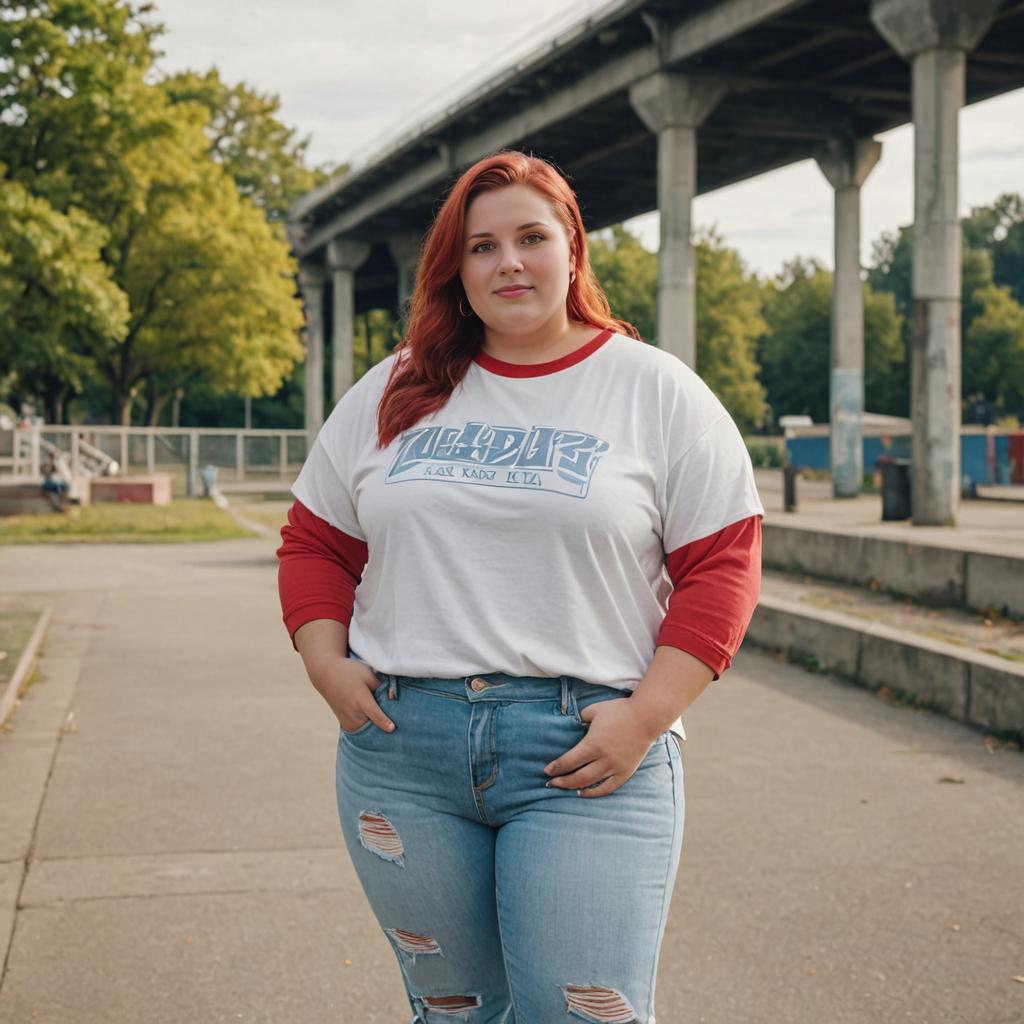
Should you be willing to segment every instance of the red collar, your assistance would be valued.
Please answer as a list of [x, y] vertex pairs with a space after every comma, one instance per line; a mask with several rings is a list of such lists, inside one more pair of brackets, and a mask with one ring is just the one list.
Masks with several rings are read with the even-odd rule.
[[484, 369], [496, 374], [507, 377], [520, 378], [536, 377], [560, 371], [581, 362], [598, 349], [615, 333], [610, 328], [601, 331], [587, 342], [573, 351], [557, 359], [535, 364], [518, 364], [499, 359], [480, 351], [474, 356], [474, 361]]

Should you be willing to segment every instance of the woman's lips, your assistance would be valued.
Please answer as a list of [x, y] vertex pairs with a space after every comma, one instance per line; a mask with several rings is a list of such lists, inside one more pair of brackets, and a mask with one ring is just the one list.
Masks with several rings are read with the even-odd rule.
[[526, 293], [528, 291], [532, 289], [528, 287], [510, 289], [496, 292], [497, 295], [504, 298], [514, 298]]

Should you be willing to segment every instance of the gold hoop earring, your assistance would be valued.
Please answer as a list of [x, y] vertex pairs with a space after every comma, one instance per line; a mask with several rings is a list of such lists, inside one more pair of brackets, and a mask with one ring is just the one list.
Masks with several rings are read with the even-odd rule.
[[469, 317], [473, 315], [473, 311], [468, 312], [468, 313], [463, 310], [463, 300], [460, 296], [458, 305], [459, 311], [463, 318]]

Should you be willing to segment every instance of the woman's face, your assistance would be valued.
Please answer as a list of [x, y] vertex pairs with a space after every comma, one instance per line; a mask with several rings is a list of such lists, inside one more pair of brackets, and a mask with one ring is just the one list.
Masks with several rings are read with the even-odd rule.
[[[546, 198], [526, 185], [512, 185], [479, 195], [470, 203], [465, 220], [463, 254], [460, 275], [470, 306], [490, 329], [503, 333], [520, 334], [543, 327], [546, 323], [564, 313], [570, 274], [574, 265], [567, 236]], [[504, 296], [498, 292], [512, 285], [522, 285], [524, 289]]]

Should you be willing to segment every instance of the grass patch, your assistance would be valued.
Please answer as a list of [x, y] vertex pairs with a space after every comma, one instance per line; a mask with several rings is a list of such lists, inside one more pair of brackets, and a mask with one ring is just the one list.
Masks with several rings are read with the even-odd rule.
[[240, 515], [248, 519], [256, 521], [278, 532], [287, 523], [287, 513], [295, 498], [290, 501], [267, 500], [260, 502], [238, 502], [233, 504]]
[[244, 529], [207, 498], [175, 499], [170, 505], [160, 506], [132, 503], [102, 503], [85, 507], [72, 507], [70, 514], [32, 515], [0, 517], [0, 544], [85, 543], [165, 543], [221, 540], [256, 536], [252, 532]]
[[0, 666], [0, 691], [4, 688], [11, 678], [26, 646], [39, 619], [40, 609], [35, 608], [0, 609]]

